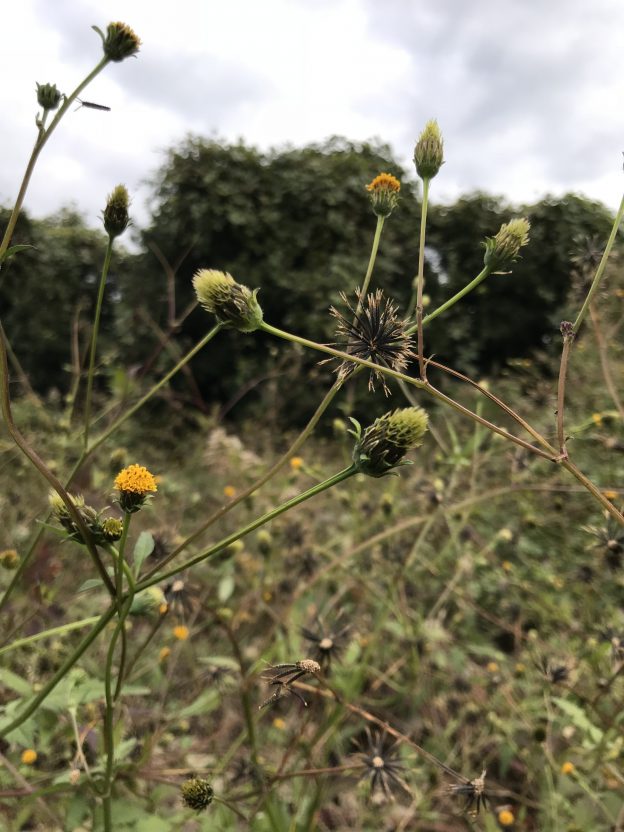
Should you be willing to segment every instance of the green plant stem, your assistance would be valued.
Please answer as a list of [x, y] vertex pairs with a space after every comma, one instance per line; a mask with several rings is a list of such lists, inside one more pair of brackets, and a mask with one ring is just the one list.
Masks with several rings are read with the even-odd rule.
[[557, 393], [557, 437], [560, 456], [567, 459], [567, 454], [564, 430], [565, 389], [569, 356], [574, 336], [570, 336], [564, 335], [558, 380]]
[[93, 384], [94, 378], [97, 344], [101, 314], [106, 284], [112, 256], [113, 244], [113, 237], [109, 236], [108, 242], [101, 274], [98, 292], [91, 340], [85, 404], [84, 427], [84, 449], [88, 448], [89, 433], [91, 414]]
[[485, 419], [444, 394], [429, 383], [411, 377], [368, 360], [359, 358], [279, 329], [263, 321], [261, 329], [278, 337], [321, 352], [327, 353], [341, 359], [374, 369], [383, 374], [424, 390], [432, 396], [463, 415], [481, 424], [491, 431], [537, 455], [552, 462], [558, 462], [576, 478], [620, 524], [624, 525], [624, 516], [584, 474], [569, 460], [562, 460], [514, 435]]
[[0, 728], [0, 737], [5, 737], [29, 718], [80, 658], [118, 611], [115, 604], [111, 604], [108, 610], [100, 616], [98, 621], [91, 631], [87, 634], [74, 651], [63, 663], [52, 677], [42, 688], [18, 716], [4, 728]]
[[[181, 359], [172, 370], [168, 373], [145, 394], [142, 398], [108, 428], [83, 452], [75, 463], [66, 481], [66, 488], [70, 486], [74, 478], [84, 463], [97, 448], [108, 438], [129, 418], [136, 412], [222, 329], [222, 324], [217, 324], [208, 332], [206, 336]], [[36, 533], [28, 549], [22, 558], [18, 568], [13, 575], [12, 579], [0, 601], [0, 614], [4, 608], [26, 569], [38, 543], [44, 533], [45, 529], [42, 525]]]
[[412, 315], [415, 307], [417, 320], [416, 324], [417, 336], [417, 346], [420, 378], [426, 381], [426, 365], [424, 357], [423, 314], [424, 263], [425, 245], [426, 225], [430, 179], [426, 177], [423, 180], [423, 194], [421, 210], [418, 268], [415, 298], [413, 292], [408, 311], [408, 318]]
[[[124, 678], [127, 654], [127, 641], [125, 629], [125, 620], [133, 601], [135, 593], [135, 583], [131, 570], [126, 562], [125, 551], [130, 524], [132, 515], [124, 511], [122, 535], [120, 540], [118, 552], [119, 556], [118, 581], [116, 586], [118, 610], [120, 610], [118, 628], [121, 632], [121, 652], [116, 685], [113, 699], [115, 703], [120, 696]], [[128, 587], [126, 611], [122, 618], [121, 612], [123, 600], [123, 578], [124, 566], [128, 580]]]
[[[436, 317], [444, 312], [479, 285], [491, 272], [490, 268], [486, 266], [473, 280], [457, 293], [432, 312], [423, 318], [422, 322], [423, 326], [435, 319]], [[418, 329], [417, 324], [411, 326], [406, 330], [407, 334], [411, 334]]]
[[358, 304], [357, 311], [359, 311], [368, 291], [377, 255], [385, 219], [384, 217], [378, 215], [375, 232], [368, 265], [363, 284], [361, 289], [360, 300]]
[[100, 558], [92, 536], [86, 526], [82, 517], [76, 508], [70, 496], [58, 478], [52, 473], [39, 456], [29, 445], [16, 426], [13, 420], [11, 406], [9, 387], [9, 376], [6, 347], [6, 337], [0, 322], [0, 390], [1, 408], [9, 434], [15, 443], [44, 478], [60, 496], [72, 519], [78, 528], [95, 566], [109, 593], [114, 596], [114, 588]]
[[306, 426], [284, 454], [257, 480], [228, 503], [222, 506], [210, 516], [199, 528], [183, 541], [164, 559], [144, 576], [144, 580], [152, 577], [199, 537], [211, 526], [227, 513], [250, 496], [272, 478], [302, 446], [315, 428], [323, 414], [327, 409], [343, 385], [343, 380], [337, 379], [324, 397]]
[[573, 325], [574, 334], [577, 334], [582, 323], [589, 309], [590, 304], [594, 296], [600, 285], [610, 253], [615, 241], [619, 227], [624, 216], [624, 194], [623, 196], [618, 211], [614, 220], [608, 240], [588, 293]]
[[13, 650], [50, 637], [64, 634], [71, 631], [85, 627], [98, 621], [101, 616], [94, 616], [72, 622], [42, 631], [27, 637], [22, 638], [14, 641], [4, 647], [0, 648], [0, 656]]
[[358, 471], [353, 464], [320, 483], [315, 485], [306, 491], [294, 497], [261, 516], [237, 531], [229, 535], [194, 557], [164, 574], [146, 578], [137, 585], [136, 591], [139, 592], [155, 584], [165, 580], [195, 565], [208, 559], [221, 551], [234, 542], [277, 517], [283, 513], [316, 495], [353, 476]]
[[490, 430], [536, 454], [553, 462], [552, 456], [522, 439], [513, 435], [484, 418], [479, 416], [450, 398], [432, 386], [429, 382], [420, 380], [362, 358], [332, 348], [279, 329], [263, 321], [261, 328], [268, 333], [280, 338], [333, 356], [377, 371], [392, 378], [414, 386], [425, 391], [464, 415], [478, 422]]
[[0, 245], [0, 270], [2, 266], [2, 261], [10, 244], [31, 178], [38, 158], [45, 145], [67, 111], [82, 91], [104, 68], [109, 62], [109, 58], [104, 57], [69, 96], [60, 107], [56, 115], [47, 130], [42, 129], [48, 114], [44, 112], [44, 119], [27, 165], [17, 198]]
[[104, 739], [107, 756], [104, 777], [103, 805], [104, 813], [104, 826], [105, 832], [113, 832], [111, 803], [114, 766], [114, 710], [115, 700], [112, 689], [112, 667], [116, 643], [124, 625], [125, 619], [132, 603], [132, 597], [128, 597], [119, 614], [119, 621], [111, 638], [108, 649], [105, 670], [105, 704], [104, 727]]

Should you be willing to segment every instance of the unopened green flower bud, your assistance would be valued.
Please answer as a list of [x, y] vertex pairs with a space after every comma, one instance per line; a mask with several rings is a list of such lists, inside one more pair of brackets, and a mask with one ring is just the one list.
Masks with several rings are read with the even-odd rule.
[[8, 549], [0, 552], [0, 565], [3, 569], [11, 571], [17, 569], [20, 562], [20, 557], [15, 549]]
[[404, 463], [403, 458], [408, 451], [421, 445], [427, 428], [428, 420], [427, 414], [421, 407], [409, 407], [384, 414], [379, 418], [362, 433], [359, 425], [356, 426], [356, 436], [357, 440], [353, 453], [353, 460], [359, 472], [375, 477], [383, 476], [399, 465]]
[[[68, 534], [69, 538], [84, 545], [85, 541], [79, 526], [75, 521], [71, 513], [58, 493], [52, 491], [49, 496], [49, 502], [53, 516]], [[98, 543], [102, 538], [102, 530], [98, 512], [92, 507], [86, 504], [82, 496], [69, 494], [75, 509], [81, 517], [84, 524]]]
[[416, 144], [414, 154], [414, 162], [418, 175], [423, 179], [430, 179], [436, 176], [440, 169], [444, 161], [443, 152], [443, 139], [437, 121], [431, 120], [427, 122]]
[[122, 537], [123, 527], [123, 522], [117, 518], [107, 518], [102, 522], [101, 527], [102, 535], [107, 542], [114, 542], [118, 540]]
[[60, 103], [62, 97], [62, 93], [57, 88], [55, 84], [41, 84], [37, 83], [37, 100], [39, 105], [44, 111], [48, 111], [57, 109]]
[[271, 553], [273, 546], [273, 538], [270, 532], [263, 529], [258, 532], [256, 537], [259, 553], [265, 557]]
[[507, 269], [517, 260], [521, 248], [529, 242], [530, 222], [525, 218], [519, 218], [502, 225], [497, 234], [493, 237], [485, 239], [485, 247], [484, 264], [493, 272]]
[[129, 200], [128, 192], [124, 185], [117, 185], [107, 199], [106, 206], [103, 213], [103, 221], [105, 229], [110, 238], [113, 239], [123, 233], [126, 229], [130, 221], [128, 212]]
[[152, 586], [137, 594], [134, 598], [129, 613], [134, 616], [145, 616], [160, 610], [162, 605], [167, 603], [163, 590], [157, 586]]
[[184, 803], [190, 808], [198, 812], [205, 810], [211, 803], [214, 796], [214, 792], [209, 782], [204, 779], [195, 777], [187, 780], [181, 785], [181, 793]]
[[389, 216], [397, 205], [399, 199], [400, 183], [393, 175], [386, 173], [382, 173], [375, 177], [366, 187], [370, 198], [373, 211], [377, 216], [385, 218]]
[[110, 61], [119, 62], [128, 57], [135, 55], [139, 50], [141, 43], [140, 39], [129, 26], [121, 22], [111, 22], [107, 28], [106, 35], [96, 26], [91, 27], [101, 36], [104, 54]]
[[230, 274], [216, 270], [201, 269], [193, 276], [193, 285], [200, 303], [209, 312], [214, 314], [221, 323], [227, 324], [245, 333], [253, 332], [261, 326], [263, 318], [262, 310], [256, 299], [258, 290], [251, 291], [248, 287], [236, 282]]

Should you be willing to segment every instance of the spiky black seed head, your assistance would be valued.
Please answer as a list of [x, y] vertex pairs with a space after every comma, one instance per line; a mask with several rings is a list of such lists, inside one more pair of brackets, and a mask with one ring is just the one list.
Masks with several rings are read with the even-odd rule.
[[214, 792], [212, 787], [208, 781], [202, 778], [194, 777], [187, 780], [181, 785], [181, 792], [182, 798], [186, 806], [198, 812], [205, 810], [212, 802], [214, 797]]
[[[411, 338], [407, 333], [407, 322], [399, 318], [397, 306], [379, 290], [363, 298], [359, 289], [356, 293], [356, 304], [354, 308], [345, 295], [341, 296], [347, 307], [347, 315], [331, 307], [331, 314], [338, 320], [337, 335], [339, 341], [337, 346], [350, 355], [373, 362], [381, 367], [386, 367], [398, 372], [405, 370], [409, 362], [417, 354], [413, 351]], [[369, 389], [373, 392], [376, 379], [381, 381], [385, 394], [390, 392], [383, 374], [371, 368], [369, 379]], [[345, 360], [338, 368], [339, 377], [345, 379], [356, 369], [356, 364]]]
[[210, 269], [199, 269], [193, 277], [193, 285], [200, 304], [209, 312], [215, 315], [220, 322], [229, 325], [242, 332], [247, 333], [252, 332], [259, 328], [263, 320], [262, 310], [256, 298], [258, 290], [251, 291], [247, 286], [237, 283], [229, 273]]

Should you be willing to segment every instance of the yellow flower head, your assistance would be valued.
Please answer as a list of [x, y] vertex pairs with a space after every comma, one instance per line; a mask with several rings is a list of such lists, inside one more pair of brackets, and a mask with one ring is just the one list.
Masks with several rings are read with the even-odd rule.
[[236, 493], [236, 489], [231, 485], [226, 485], [223, 490], [223, 493], [226, 498], [231, 499], [235, 497]]
[[565, 761], [561, 767], [561, 773], [565, 775], [569, 775], [573, 773], [575, 769], [575, 767], [573, 763], [569, 761]]
[[515, 823], [515, 818], [513, 814], [510, 810], [505, 809], [498, 812], [498, 821], [502, 827], [507, 827], [511, 826]]
[[143, 466], [136, 464], [132, 464], [120, 472], [115, 479], [115, 487], [120, 491], [143, 495], [157, 491], [157, 485], [154, 476]]
[[387, 217], [392, 213], [398, 202], [398, 197], [400, 190], [400, 183], [398, 179], [389, 173], [381, 173], [370, 182], [366, 187], [369, 194], [373, 211], [378, 217]]
[[21, 762], [25, 765], [33, 765], [36, 761], [38, 756], [36, 751], [33, 749], [27, 749], [22, 752], [21, 757]]
[[7, 570], [14, 570], [19, 566], [20, 560], [19, 555], [15, 549], [8, 549], [0, 552], [0, 566]]
[[494, 673], [498, 672], [499, 668], [499, 667], [498, 663], [494, 661], [490, 661], [486, 666], [486, 670], [490, 673]]
[[286, 726], [286, 723], [284, 719], [278, 717], [273, 720], [273, 726], [277, 729], [281, 731], [285, 730]]
[[295, 471], [299, 470], [303, 464], [303, 458], [299, 457], [300, 456], [296, 456], [291, 458], [290, 463], [290, 467]]
[[120, 472], [115, 479], [114, 485], [120, 492], [119, 504], [125, 512], [130, 513], [138, 511], [143, 505], [148, 495], [157, 491], [157, 484], [154, 476], [143, 466], [132, 464]]
[[173, 634], [176, 639], [181, 641], [185, 641], [189, 638], [190, 632], [188, 627], [184, 625], [178, 625], [173, 628]]
[[159, 661], [162, 662], [166, 661], [169, 656], [171, 652], [170, 648], [166, 646], [159, 651]]

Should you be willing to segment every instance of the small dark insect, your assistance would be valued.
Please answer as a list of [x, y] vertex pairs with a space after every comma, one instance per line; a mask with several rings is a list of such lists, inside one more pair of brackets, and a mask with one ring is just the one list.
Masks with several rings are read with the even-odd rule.
[[107, 106], [87, 101], [82, 100], [78, 98], [77, 99], [80, 103], [76, 110], [77, 110], [83, 107], [96, 110], [103, 111], [111, 111], [111, 108]]
[[480, 777], [461, 784], [451, 785], [448, 788], [449, 792], [455, 795], [461, 795], [465, 796], [466, 800], [464, 807], [464, 811], [470, 811], [472, 815], [477, 815], [481, 808], [486, 809], [487, 805], [488, 799], [485, 793], [485, 782], [486, 770], [484, 769]]
[[270, 686], [276, 686], [276, 690], [271, 697], [263, 702], [259, 707], [261, 709], [276, 702], [281, 698], [289, 694], [295, 695], [307, 708], [307, 703], [298, 691], [291, 687], [294, 682], [306, 674], [311, 674], [316, 675], [321, 671], [321, 667], [319, 663], [310, 659], [306, 659], [293, 663], [285, 663], [279, 664], [269, 667], [269, 671], [277, 670], [278, 672], [271, 676], [267, 676], [261, 677], [269, 681]]

